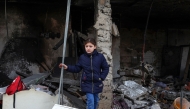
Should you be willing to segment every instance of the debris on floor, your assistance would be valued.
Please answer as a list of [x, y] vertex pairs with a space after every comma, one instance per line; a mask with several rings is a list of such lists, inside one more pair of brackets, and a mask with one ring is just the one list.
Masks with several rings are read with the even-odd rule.
[[[21, 80], [24, 84], [26, 88], [26, 90], [22, 90], [18, 92], [15, 93], [16, 99], [15, 98], [16, 103], [15, 106], [20, 109], [24, 109], [26, 106], [29, 107], [34, 107], [29, 105], [31, 105], [31, 104], [36, 106], [36, 109], [52, 109], [52, 108], [57, 101], [58, 97], [58, 91], [59, 81], [55, 81], [59, 79], [52, 78], [48, 72], [43, 72], [45, 73], [34, 74], [30, 76], [26, 77]], [[63, 94], [61, 94], [62, 101], [61, 103], [66, 106], [76, 107], [80, 109], [82, 109], [86, 107], [86, 100], [83, 96], [85, 95], [81, 92], [80, 93], [80, 88], [78, 82], [75, 83], [78, 83], [74, 85], [72, 81], [72, 80], [67, 79], [67, 81], [64, 81], [64, 87]], [[6, 93], [7, 85], [8, 87], [11, 83], [9, 82], [10, 84], [5, 85], [5, 86], [0, 88], [0, 99], [1, 107], [0, 109], [2, 109], [2, 107], [3, 105], [3, 109], [13, 109], [13, 105], [12, 105], [14, 100], [13, 98], [14, 94], [10, 95], [7, 95]]]
[[[127, 69], [120, 69], [117, 73], [121, 76], [113, 79], [113, 98], [112, 109], [172, 109], [176, 108], [180, 106], [179, 99], [182, 95], [186, 107], [190, 106], [188, 101], [190, 101], [190, 82], [182, 84], [179, 79], [175, 78], [172, 76], [162, 77], [158, 77], [154, 75], [154, 67], [147, 63], [143, 69], [141, 65], [138, 67]], [[17, 103], [15, 105], [20, 109], [25, 108], [22, 106], [30, 106], [32, 102], [36, 105], [36, 109], [39, 109], [37, 107], [49, 109], [51, 109], [56, 103], [57, 96], [60, 79], [52, 76], [50, 72], [46, 71], [43, 73], [38, 73], [28, 76], [19, 75], [22, 77], [22, 81], [28, 89], [16, 93], [16, 99]], [[74, 79], [64, 78], [63, 81], [64, 87], [62, 96], [62, 103], [66, 106], [70, 106], [74, 108], [82, 109], [86, 108], [86, 97], [84, 93], [80, 89], [80, 79]], [[13, 107], [12, 102], [13, 104], [13, 95], [8, 96], [6, 93], [6, 88], [14, 80], [4, 77], [0, 85], [0, 105], [4, 107], [3, 109], [12, 109]], [[44, 103], [48, 103], [45, 108], [41, 106], [45, 104]], [[24, 103], [26, 105], [20, 105]], [[6, 76], [5, 74], [1, 77]], [[40, 93], [42, 95], [37, 95]]]
[[[162, 77], [162, 78], [154, 76], [154, 67], [153, 67], [149, 64], [145, 64], [143, 69], [141, 64], [139, 67], [124, 69], [119, 69], [117, 73], [121, 76], [118, 78], [114, 78], [113, 104], [112, 109], [172, 109], [177, 108], [177, 106], [173, 106], [174, 102], [182, 96], [187, 101], [190, 101], [190, 98], [189, 93], [190, 95], [189, 87], [190, 85], [188, 81], [186, 84], [182, 84], [179, 79], [175, 78], [172, 76]], [[190, 105], [190, 103], [189, 102], [185, 104], [187, 104], [185, 109], [189, 109]], [[179, 109], [180, 102], [179, 104], [178, 102], [178, 109]]]

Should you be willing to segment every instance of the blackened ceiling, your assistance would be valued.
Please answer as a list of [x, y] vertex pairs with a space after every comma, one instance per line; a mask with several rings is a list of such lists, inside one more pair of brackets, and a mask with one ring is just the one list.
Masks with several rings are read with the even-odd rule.
[[[113, 19], [119, 19], [120, 24], [124, 27], [128, 25], [140, 25], [144, 26], [146, 22], [151, 3], [153, 2], [150, 15], [150, 25], [159, 26], [166, 25], [170, 25], [170, 27], [176, 26], [177, 27], [183, 27], [188, 28], [190, 16], [190, 0], [110, 0], [110, 1], [112, 8], [112, 15]], [[94, 0], [71, 0], [71, 11], [92, 12], [94, 11]], [[67, 0], [7, 0], [8, 3], [32, 4], [42, 4], [47, 5], [45, 4], [52, 5], [61, 5], [65, 7], [67, 3]], [[0, 0], [1, 3], [5, 2], [4, 0]]]
[[[160, 27], [163, 28], [163, 27], [168, 28], [189, 28], [190, 23], [188, 23], [190, 18], [190, 0], [110, 0], [111, 5], [112, 9], [112, 15], [113, 19], [117, 19], [114, 21], [117, 22], [119, 18], [119, 24], [121, 24], [121, 27], [131, 26], [131, 27], [139, 26], [144, 27], [146, 22], [147, 22], [147, 19], [149, 11], [150, 11], [150, 13], [149, 25], [154, 28]], [[79, 6], [84, 6], [82, 7], [88, 6], [92, 6], [93, 8], [93, 0], [75, 0], [74, 5]], [[150, 10], [151, 4], [152, 4], [151, 12]]]
[[[152, 11], [151, 15], [154, 17], [162, 17], [164, 18], [169, 17], [171, 18], [176, 17], [180, 17], [184, 16], [188, 17], [190, 16], [189, 11], [190, 13], [190, 0], [110, 0], [112, 7], [113, 12], [116, 13], [120, 13], [132, 16], [144, 17], [147, 16], [148, 12], [149, 11], [151, 2], [153, 1]], [[67, 0], [7, 0], [8, 3], [19, 3], [38, 4], [46, 4], [59, 5], [63, 5], [67, 3]], [[85, 7], [89, 7], [94, 6], [94, 0], [71, 0], [71, 4], [74, 6], [83, 8]], [[5, 0], [0, 0], [0, 2], [5, 2]]]
[[[153, 19], [169, 19], [175, 21], [186, 20], [190, 18], [190, 0], [110, 0], [112, 8], [113, 14], [121, 14], [124, 16], [139, 18], [139, 17], [145, 19], [143, 18], [147, 18], [151, 3], [153, 2], [151, 13], [150, 17]], [[89, 6], [93, 6], [93, 0], [75, 0], [73, 3], [73, 5], [80, 6], [84, 6], [82, 7]]]
[[150, 9], [151, 3], [153, 2], [150, 15], [150, 21], [149, 19], [150, 25], [157, 27], [155, 26], [159, 26], [164, 25], [167, 27], [169, 25], [170, 27], [183, 28], [187, 28], [190, 17], [190, 0], [126, 0], [126, 2], [120, 3], [118, 1], [112, 4], [113, 15], [114, 13], [118, 13], [121, 14], [123, 20], [124, 19], [130, 19], [135, 22], [139, 23], [144, 22], [146, 22], [147, 16], [148, 18], [148, 13]]

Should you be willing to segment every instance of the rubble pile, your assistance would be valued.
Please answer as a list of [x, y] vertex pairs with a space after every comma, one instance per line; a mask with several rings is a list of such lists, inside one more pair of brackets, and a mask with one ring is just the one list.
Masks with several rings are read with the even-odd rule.
[[[18, 91], [20, 92], [24, 92], [28, 90], [28, 94], [29, 96], [31, 92], [30, 91], [31, 89], [35, 91], [39, 91], [45, 93], [46, 93], [51, 96], [55, 98], [57, 98], [58, 94], [59, 78], [55, 78], [51, 77], [51, 76], [50, 72], [46, 72], [42, 73], [34, 74], [25, 78], [22, 77], [22, 81], [24, 84], [26, 88], [26, 90]], [[76, 107], [82, 109], [86, 107], [86, 98], [85, 98], [83, 93], [81, 92], [80, 91], [80, 85], [78, 81], [76, 80], [64, 79], [63, 84], [64, 82], [64, 87], [63, 92], [61, 92], [62, 99], [61, 103], [66, 106]], [[5, 98], [7, 98], [6, 91], [7, 86], [10, 85], [13, 80], [10, 83], [10, 80], [8, 80], [8, 83], [2, 87], [0, 87], [0, 99], [1, 105], [0, 109], [2, 109], [3, 100], [3, 96], [5, 96]], [[6, 82], [5, 80], [3, 83]], [[55, 101], [57, 100], [52, 99]], [[33, 96], [35, 96], [34, 94]]]
[[171, 76], [167, 76], [167, 77], [161, 79], [161, 78], [154, 76], [154, 71], [153, 67], [149, 64], [145, 64], [143, 69], [141, 66], [139, 67], [128, 69], [121, 69], [117, 72], [120, 76], [119, 78], [115, 78], [114, 81], [114, 89], [113, 94], [114, 92], [114, 97], [112, 109], [174, 109], [175, 106], [173, 106], [175, 100], [178, 98], [182, 97], [187, 100], [190, 101], [190, 95], [189, 97], [190, 92], [188, 89], [189, 83], [186, 84], [188, 85], [182, 84], [175, 78]]
[[[121, 76], [118, 78], [114, 78], [113, 87], [113, 98], [112, 109], [175, 109], [178, 105], [181, 96], [187, 104], [186, 107], [190, 106], [189, 104], [190, 98], [190, 83], [188, 82], [185, 84], [181, 83], [179, 79], [172, 77], [174, 76], [160, 77], [156, 77], [154, 74], [154, 69], [151, 65], [147, 64], [142, 69], [142, 66], [129, 69], [120, 69], [117, 73]], [[52, 77], [51, 72], [47, 71], [45, 72], [26, 76], [28, 77], [23, 77], [23, 75], [18, 75], [22, 77], [22, 80], [29, 91], [28, 93], [33, 93], [33, 91], [30, 92], [31, 88], [33, 90], [42, 92], [56, 98], [58, 91], [59, 83], [61, 78]], [[62, 102], [63, 104], [81, 109], [86, 109], [86, 97], [84, 93], [80, 91], [80, 79], [63, 78], [63, 87], [64, 87], [62, 96]], [[0, 104], [3, 105], [3, 95], [5, 94], [7, 86], [13, 81], [4, 75], [2, 75], [0, 91]]]

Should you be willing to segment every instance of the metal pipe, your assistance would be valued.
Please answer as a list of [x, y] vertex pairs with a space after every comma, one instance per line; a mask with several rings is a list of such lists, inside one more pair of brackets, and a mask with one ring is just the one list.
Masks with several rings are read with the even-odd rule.
[[[183, 98], [183, 93], [182, 88], [181, 88], [180, 99], [180, 109], [182, 109], [183, 103], [182, 104]], [[183, 86], [179, 86], [181, 87]]]
[[[64, 41], [63, 52], [62, 63], [64, 63], [65, 53], [66, 45], [68, 30], [68, 25], [69, 21], [70, 9], [71, 0], [68, 0], [67, 3], [67, 9], [66, 18], [66, 22], [64, 23], [66, 23], [65, 27], [64, 36]], [[60, 103], [60, 92], [62, 88], [63, 90], [63, 76], [64, 70], [62, 66], [61, 70], [61, 74], [59, 88], [58, 103], [59, 105]], [[62, 92], [63, 94], [63, 91]]]

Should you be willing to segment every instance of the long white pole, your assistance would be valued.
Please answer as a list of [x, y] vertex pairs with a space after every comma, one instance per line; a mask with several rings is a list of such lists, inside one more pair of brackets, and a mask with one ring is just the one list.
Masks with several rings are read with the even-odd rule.
[[[63, 52], [62, 63], [64, 63], [65, 54], [66, 46], [67, 38], [68, 30], [69, 18], [70, 12], [70, 8], [71, 0], [68, 0], [67, 3], [67, 7], [66, 20], [65, 24], [64, 39]], [[64, 70], [65, 69], [61, 68], [61, 74], [60, 78], [59, 91], [58, 100], [58, 104], [60, 104], [60, 94], [61, 90], [63, 87], [63, 76]]]

